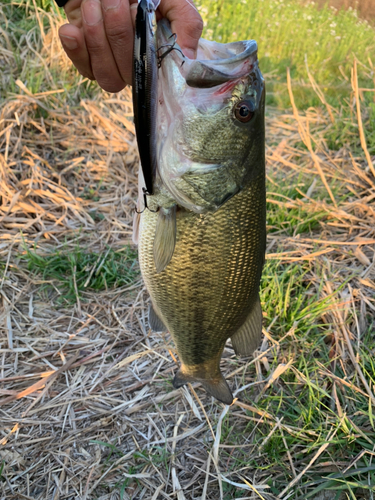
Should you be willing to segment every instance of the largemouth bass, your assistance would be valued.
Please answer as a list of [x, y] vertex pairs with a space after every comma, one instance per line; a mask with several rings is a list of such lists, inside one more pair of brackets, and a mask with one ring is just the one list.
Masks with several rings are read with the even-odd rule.
[[[226, 341], [230, 338], [235, 352], [240, 355], [250, 355], [261, 341], [262, 313], [259, 298], [259, 286], [264, 260], [266, 237], [264, 82], [258, 66], [256, 41], [250, 41], [222, 44], [200, 39], [197, 61], [184, 58], [180, 50], [172, 50], [161, 62], [158, 81], [157, 136], [157, 168], [153, 178], [153, 196], [147, 196], [148, 208], [138, 217], [139, 257], [141, 271], [152, 302], [149, 313], [150, 327], [155, 331], [169, 331], [176, 346], [181, 363], [173, 383], [176, 388], [193, 381], [199, 381], [210, 395], [227, 404], [232, 404], [232, 393], [220, 370], [220, 360]], [[171, 45], [170, 23], [163, 19], [157, 27], [157, 47]], [[140, 193], [145, 185], [140, 174]]]

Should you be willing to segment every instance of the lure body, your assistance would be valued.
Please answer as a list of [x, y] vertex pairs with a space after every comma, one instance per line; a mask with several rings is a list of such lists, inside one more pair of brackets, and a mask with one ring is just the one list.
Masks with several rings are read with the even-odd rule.
[[156, 22], [155, 11], [160, 1], [148, 0], [141, 0], [138, 4], [135, 27], [135, 35], [133, 61], [133, 98], [134, 120], [141, 165], [145, 183], [145, 190], [150, 196], [153, 192], [153, 181], [157, 168], [156, 125], [158, 90], [157, 75]]

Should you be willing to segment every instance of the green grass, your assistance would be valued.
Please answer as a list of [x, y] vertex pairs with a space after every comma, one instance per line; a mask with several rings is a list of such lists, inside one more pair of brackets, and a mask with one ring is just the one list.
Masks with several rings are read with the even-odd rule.
[[5, 482], [6, 480], [4, 476], [3, 477], [3, 472], [5, 464], [5, 462], [6, 461], [2, 460], [0, 468], [0, 481]]
[[84, 291], [99, 291], [115, 287], [128, 286], [134, 283], [139, 277], [139, 270], [137, 260], [137, 252], [129, 246], [124, 247], [121, 251], [116, 251], [110, 248], [101, 253], [91, 252], [77, 245], [72, 251], [62, 250], [45, 255], [41, 255], [34, 250], [26, 249], [21, 260], [26, 262], [28, 270], [37, 276], [41, 276], [45, 282], [45, 287], [50, 291], [59, 290], [58, 302], [71, 303], [76, 302], [77, 296], [81, 298]]
[[[337, 410], [331, 410], [332, 398], [330, 380], [321, 376], [321, 363], [329, 369], [330, 361], [328, 355], [328, 349], [320, 342], [319, 360], [308, 354], [308, 343], [304, 342], [303, 347], [306, 354], [298, 357], [293, 369], [282, 376], [272, 396], [263, 397], [256, 403], [259, 410], [266, 411], [283, 419], [284, 431], [276, 430], [263, 448], [260, 458], [246, 463], [251, 467], [259, 467], [260, 462], [262, 470], [277, 470], [281, 472], [269, 482], [272, 492], [278, 495], [293, 478], [287, 457], [287, 450], [291, 452], [296, 467], [301, 460], [305, 463], [314, 456], [322, 445], [329, 442], [328, 457], [334, 462], [349, 461], [365, 449], [372, 453], [375, 442], [375, 431], [365, 423], [365, 408], [368, 408], [368, 400], [347, 387], [344, 394], [337, 388], [338, 397], [344, 404], [347, 399], [352, 400], [353, 408], [346, 409], [348, 415], [341, 418], [337, 415]], [[314, 467], [302, 479], [300, 483], [301, 490], [310, 492], [308, 497], [293, 496], [293, 498], [314, 498], [320, 489], [347, 490], [352, 487], [355, 493], [360, 488], [369, 489], [367, 472], [375, 473], [375, 465], [367, 469], [369, 465], [367, 461], [372, 455], [365, 456], [357, 462], [357, 469], [351, 467], [346, 474], [323, 473]], [[255, 429], [249, 424], [247, 431], [254, 433], [253, 442], [260, 447], [274, 426], [263, 424]], [[249, 391], [244, 400], [253, 405], [255, 394]], [[246, 455], [242, 454], [237, 465], [240, 466], [242, 461], [246, 462]], [[356, 484], [351, 481], [351, 476], [355, 476]], [[374, 481], [370, 488], [375, 491]], [[288, 427], [297, 431], [288, 432]], [[247, 434], [243, 431], [242, 436]]]
[[[156, 470], [162, 468], [168, 475], [169, 471], [171, 455], [167, 448], [167, 442], [165, 447], [155, 446], [151, 449], [135, 451], [132, 455], [132, 458], [136, 465], [128, 465], [127, 474], [140, 474], [146, 465], [153, 465]], [[123, 457], [124, 453], [117, 447], [111, 443], [98, 440], [93, 440], [89, 442], [94, 445], [98, 445], [109, 451], [104, 463], [103, 473], [105, 469], [113, 464], [115, 458]], [[138, 484], [137, 478], [126, 478], [125, 480], [121, 480], [114, 486], [119, 491], [120, 499], [123, 499], [126, 489], [134, 482]]]
[[[375, 491], [375, 466], [372, 462], [372, 454], [375, 447], [375, 429], [372, 406], [367, 396], [357, 390], [362, 387], [356, 371], [348, 373], [349, 367], [340, 364], [341, 357], [338, 352], [332, 358], [332, 325], [323, 323], [322, 316], [332, 308], [332, 301], [339, 298], [343, 285], [336, 287], [333, 295], [323, 299], [321, 294], [327, 269], [322, 269], [318, 276], [312, 275], [309, 262], [299, 262], [284, 264], [272, 259], [267, 261], [263, 272], [261, 288], [261, 303], [269, 324], [272, 318], [272, 338], [280, 343], [280, 347], [271, 347], [270, 372], [265, 377], [274, 371], [279, 364], [293, 360], [292, 367], [281, 375], [271, 391], [259, 396], [259, 390], [256, 386], [241, 393], [241, 401], [259, 409], [259, 415], [268, 414], [273, 416], [270, 421], [262, 417], [259, 424], [254, 425], [254, 412], [246, 411], [249, 421], [241, 425], [241, 419], [229, 412], [223, 424], [222, 439], [227, 444], [240, 445], [246, 442], [246, 447], [233, 450], [228, 454], [223, 450], [222, 462], [232, 463], [227, 473], [243, 468], [266, 473], [270, 470], [269, 491], [278, 496], [293, 477], [287, 453], [291, 454], [294, 465], [299, 470], [317, 454], [321, 446], [328, 443], [324, 456], [327, 464], [349, 463], [356, 457], [360, 457], [355, 466], [343, 472], [334, 472], [327, 466], [326, 471], [320, 460], [304, 474], [291, 498], [298, 500], [317, 498], [320, 492], [329, 490], [337, 494], [337, 498], [370, 499]], [[375, 349], [374, 322], [369, 319], [369, 326], [357, 351], [360, 366], [370, 385], [375, 384], [375, 366], [373, 355]], [[225, 483], [225, 499], [229, 500], [239, 494], [239, 490]], [[336, 401], [333, 391], [334, 378], [329, 377], [331, 373], [343, 380], [350, 380], [350, 386], [335, 383]], [[246, 372], [256, 379], [255, 366], [250, 366]], [[281, 418], [283, 427], [275, 429], [275, 417]], [[314, 274], [318, 268], [314, 263]], [[338, 410], [337, 399], [342, 413]], [[336, 355], [338, 361], [334, 369]]]
[[[204, 37], [221, 42], [228, 42], [253, 38], [258, 42], [260, 66], [266, 77], [267, 97], [267, 104], [285, 109], [290, 108], [290, 100], [286, 82], [287, 69], [290, 69], [294, 97], [298, 108], [304, 111], [310, 107], [322, 106], [322, 102], [310, 84], [307, 69], [320, 87], [327, 102], [334, 107], [332, 112], [336, 122], [323, 131], [329, 149], [338, 150], [344, 146], [351, 149], [355, 154], [361, 150], [356, 119], [356, 111], [352, 93], [351, 74], [354, 58], [359, 61], [358, 70], [359, 87], [374, 89], [375, 41], [375, 28], [363, 20], [358, 19], [356, 11], [341, 10], [337, 12], [327, 6], [321, 9], [312, 2], [303, 2], [299, 0], [198, 0], [198, 8], [205, 22]], [[367, 144], [370, 154], [375, 155], [375, 107], [374, 92], [362, 92], [362, 116]]]
[[[320, 287], [311, 286], [315, 283], [310, 274], [309, 262], [300, 261], [288, 264], [283, 264], [274, 259], [266, 260], [262, 276], [261, 289], [261, 296], [262, 308], [268, 318], [277, 318], [273, 325], [273, 331], [280, 337], [287, 333], [296, 323], [300, 334], [308, 334], [312, 329], [317, 330], [321, 325], [318, 320], [326, 310], [330, 308], [330, 301], [332, 297], [320, 298]], [[339, 293], [339, 288], [334, 293]], [[309, 339], [305, 339], [307, 343]]]
[[[285, 107], [289, 106], [289, 100], [285, 84], [287, 68], [290, 68], [292, 78], [299, 82], [299, 87], [295, 85], [297, 104], [304, 107], [321, 103], [308, 83], [305, 59], [317, 83], [322, 85], [329, 101], [338, 104], [341, 96], [347, 96], [350, 91], [350, 83], [344, 79], [342, 72], [349, 79], [354, 56], [368, 67], [370, 57], [375, 65], [375, 29], [366, 22], [358, 19], [355, 11], [340, 11], [336, 14], [328, 6], [320, 10], [313, 2], [306, 2], [304, 6], [300, 0], [200, 0], [198, 3], [200, 12], [206, 24], [204, 36], [211, 39], [224, 42], [253, 38], [258, 42], [261, 68], [263, 72], [272, 74], [271, 85], [268, 79], [269, 103], [279, 104]], [[368, 79], [362, 71], [361, 78]]]
[[[303, 193], [308, 191], [311, 184], [311, 177], [304, 175], [296, 174], [292, 171], [287, 175], [283, 172], [269, 172], [269, 180], [267, 184], [267, 233], [282, 233], [291, 236], [295, 236], [299, 234], [308, 233], [319, 228], [320, 221], [325, 219], [328, 214], [325, 210], [315, 210], [311, 212], [308, 211], [308, 206], [302, 203], [299, 206], [296, 202], [295, 207], [288, 206], [288, 201], [292, 203], [303, 198]], [[325, 190], [318, 183], [311, 198], [319, 200], [325, 195]]]
[[[327, 147], [332, 150], [338, 150], [343, 147], [350, 148], [354, 154], [358, 154], [362, 151], [359, 137], [358, 126], [355, 120], [355, 113], [356, 111], [350, 103], [348, 98], [336, 111], [336, 121], [323, 132], [327, 142]], [[369, 92], [364, 96], [364, 101], [361, 106], [363, 126], [366, 136], [366, 140], [370, 155], [375, 155], [375, 109], [374, 92]]]
[[[277, 496], [293, 478], [287, 452], [291, 453], [295, 466], [300, 472], [324, 444], [329, 442], [327, 449], [302, 478], [290, 499], [317, 499], [320, 492], [328, 490], [351, 499], [374, 498], [375, 470], [371, 454], [375, 448], [375, 420], [369, 399], [356, 388], [364, 389], [350, 362], [331, 351], [335, 325], [329, 324], [325, 316], [350, 281], [356, 287], [355, 271], [340, 270], [340, 263], [334, 262], [331, 269], [325, 260], [286, 262], [271, 259], [266, 261], [262, 279], [261, 300], [268, 327], [272, 322], [272, 338], [281, 344], [270, 348], [270, 371], [261, 370], [265, 379], [280, 364], [293, 359], [293, 366], [281, 375], [268, 391], [259, 397], [259, 385], [241, 393], [241, 401], [257, 408], [261, 416], [265, 411], [283, 421], [265, 444], [277, 421], [264, 418], [259, 422], [241, 420], [235, 407], [230, 410], [223, 424], [222, 443], [240, 445], [246, 441], [246, 447], [220, 450], [220, 467], [224, 474], [244, 468], [267, 474], [269, 491]], [[312, 133], [324, 135], [327, 150], [349, 148], [354, 155], [361, 152], [350, 81], [350, 70], [355, 55], [359, 60], [360, 87], [374, 88], [368, 57], [375, 63], [375, 30], [357, 19], [352, 12], [341, 12], [336, 17], [330, 9], [319, 10], [311, 4], [303, 8], [297, 1], [261, 0], [200, 0], [201, 11], [208, 23], [206, 37], [223, 41], [254, 38], [258, 41], [262, 71], [267, 75], [268, 104], [290, 108], [286, 85], [286, 69], [290, 68], [297, 105], [302, 110], [322, 103], [308, 84], [305, 60], [306, 55], [310, 70], [334, 109], [335, 122], [328, 126], [325, 121], [312, 126]], [[73, 304], [78, 297], [85, 301], [85, 292], [132, 285], [139, 277], [135, 251], [128, 247], [118, 251], [108, 248], [101, 253], [93, 252], [77, 245], [72, 249], [42, 253], [41, 249], [28, 249], [21, 255], [21, 262], [41, 283], [42, 291], [59, 304]], [[282, 203], [287, 198], [296, 203], [306, 193], [312, 182], [312, 177], [281, 169], [269, 173], [268, 200], [267, 220], [270, 233], [291, 236], [316, 234], [330, 215], [323, 210], [310, 212], [308, 204], [290, 208]], [[38, 64], [24, 64], [23, 52], [28, 50], [25, 37], [28, 33], [36, 50], [43, 51], [43, 41], [38, 32], [32, 2], [17, 0], [17, 4], [4, 6], [8, 20], [0, 20], [9, 37], [16, 64], [4, 68], [1, 98], [20, 91], [14, 80], [21, 79], [32, 92], [50, 90], [52, 84], [45, 76], [45, 68]], [[65, 109], [100, 91], [95, 83], [79, 84], [81, 78], [73, 68], [62, 68], [52, 59], [47, 62], [55, 88], [64, 88], [66, 92], [48, 98], [52, 109]], [[353, 342], [360, 367], [371, 386], [375, 385], [375, 322], [367, 309], [368, 327], [358, 344]], [[166, 448], [154, 448], [136, 452], [128, 472], [134, 474], [151, 465], [169, 474], [171, 456]], [[375, 112], [374, 91], [363, 94], [362, 115], [370, 155], [375, 155]], [[124, 452], [117, 447], [103, 441], [91, 441], [110, 450], [103, 460], [103, 472]], [[348, 195], [344, 182], [330, 178], [330, 186], [340, 207]], [[248, 495], [227, 483], [223, 483], [224, 499], [229, 500]], [[99, 200], [100, 181], [96, 187], [85, 186], [82, 197], [87, 200]], [[47, 33], [49, 20], [48, 14], [57, 8], [48, 0], [36, 0], [48, 12], [41, 16]], [[319, 180], [311, 198], [331, 203]], [[115, 485], [121, 496], [134, 478], [123, 478]], [[328, 278], [333, 283], [334, 294], [325, 298], [324, 286]], [[351, 385], [336, 384], [337, 400], [333, 393], [334, 379], [332, 373]], [[252, 363], [246, 373], [247, 380], [256, 380], [257, 374]], [[40, 108], [29, 118], [48, 118], [48, 114]], [[339, 473], [323, 466], [324, 462], [338, 464]], [[94, 220], [101, 220], [102, 214], [94, 210], [89, 213]], [[166, 391], [172, 390], [169, 378], [162, 382]], [[254, 413], [243, 410], [244, 416], [254, 419]], [[354, 467], [349, 464], [364, 451]], [[0, 475], [3, 482], [4, 461], [0, 468]], [[286, 250], [275, 246], [271, 252]], [[304, 149], [300, 143], [289, 146]], [[337, 409], [337, 401], [341, 406], [342, 416]]]
[[[56, 99], [61, 100], [62, 96], [67, 105], [78, 105], [81, 99], [90, 98], [97, 94], [100, 90], [95, 82], [87, 81], [82, 85], [83, 78], [72, 65], [61, 64], [61, 59], [56, 58], [56, 47], [50, 47], [50, 40], [45, 40], [41, 34], [36, 18], [34, 5], [31, 0], [14, 0], [1, 6], [5, 16], [0, 18], [0, 27], [7, 35], [5, 46], [13, 55], [10, 64], [6, 64], [2, 69], [2, 85], [0, 85], [0, 98], [5, 98], [11, 93], [20, 94], [20, 89], [15, 83], [17, 79], [21, 80], [32, 93], [36, 93], [56, 89], [65, 89], [67, 93], [47, 96], [46, 102], [51, 102], [53, 108], [58, 108]], [[38, 14], [45, 34], [49, 32], [51, 25], [58, 21], [57, 12], [64, 18], [64, 11], [58, 8], [54, 0], [37, 0], [36, 5], [44, 10]], [[25, 64], [25, 59], [30, 56], [34, 60], [33, 64]], [[45, 74], [48, 67], [49, 76]]]
[[[114, 458], [124, 457], [124, 453], [117, 447], [113, 444], [97, 440], [92, 440], [91, 443], [101, 446], [105, 449], [109, 451], [104, 463], [103, 472], [114, 463]], [[119, 491], [120, 499], [123, 499], [125, 491], [133, 482], [139, 483], [136, 478], [128, 478], [119, 481], [115, 484], [115, 488]], [[135, 474], [140, 473], [144, 465], [142, 464], [138, 466], [131, 465], [127, 469], [127, 474]], [[135, 452], [133, 456], [136, 460], [141, 453]]]

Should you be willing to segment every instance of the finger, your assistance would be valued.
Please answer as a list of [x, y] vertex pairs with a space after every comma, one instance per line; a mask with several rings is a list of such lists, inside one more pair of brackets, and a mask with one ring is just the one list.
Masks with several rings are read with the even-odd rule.
[[198, 42], [201, 36], [203, 28], [203, 22], [199, 13], [191, 0], [162, 0], [159, 6], [159, 10], [163, 17], [168, 18], [171, 24], [172, 31], [176, 33], [178, 38], [178, 43], [184, 53], [187, 57], [195, 59], [197, 54]]
[[131, 13], [131, 7], [128, 0], [102, 0], [102, 4], [105, 33], [119, 72], [123, 81], [127, 83], [131, 83], [132, 77], [132, 60], [133, 54], [134, 32]]
[[82, 0], [70, 0], [65, 4], [64, 9], [65, 13], [70, 24], [72, 24], [80, 28], [82, 27], [82, 23], [81, 6]]
[[102, 7], [99, 0], [84, 0], [82, 4], [82, 10], [83, 30], [87, 48], [90, 58], [92, 71], [96, 80], [103, 89], [109, 92], [117, 92], [123, 89], [126, 84], [119, 71], [107, 37], [104, 24]]
[[133, 28], [135, 27], [135, 22], [137, 11], [138, 5], [138, 1], [136, 0], [130, 0], [130, 10], [132, 22]]
[[90, 59], [86, 46], [83, 34], [81, 30], [75, 26], [70, 24], [67, 24], [60, 27], [59, 32], [59, 36], [64, 49], [67, 55], [78, 70], [81, 75], [94, 81], [95, 78], [91, 70]]

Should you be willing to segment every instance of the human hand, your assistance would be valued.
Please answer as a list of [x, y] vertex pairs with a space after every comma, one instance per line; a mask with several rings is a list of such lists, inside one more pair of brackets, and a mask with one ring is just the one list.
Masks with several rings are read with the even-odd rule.
[[[60, 27], [59, 32], [60, 39], [65, 51], [81, 75], [97, 82], [105, 90], [109, 92], [117, 92], [121, 90], [132, 81], [132, 65], [135, 17], [138, 4], [137, 0], [69, 0], [64, 7], [69, 23]], [[190, 58], [195, 58], [199, 39], [202, 33], [203, 25], [202, 19], [190, 0], [162, 0], [157, 10], [157, 19], [165, 17], [170, 21], [172, 30], [177, 34], [179, 45], [186, 56]]]

